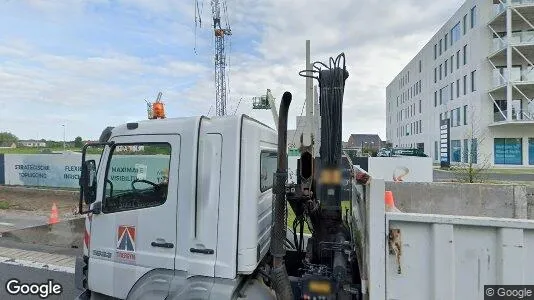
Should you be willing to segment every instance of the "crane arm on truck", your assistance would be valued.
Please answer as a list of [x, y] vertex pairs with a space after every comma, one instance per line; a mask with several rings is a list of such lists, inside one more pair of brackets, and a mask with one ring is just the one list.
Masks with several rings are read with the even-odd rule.
[[[353, 258], [355, 246], [350, 233], [348, 218], [343, 218], [343, 203], [352, 199], [342, 199], [344, 194], [341, 187], [343, 170], [342, 159], [342, 111], [345, 80], [349, 77], [345, 64], [345, 57], [343, 53], [335, 58], [331, 58], [328, 65], [319, 61], [313, 64], [313, 70], [300, 71], [301, 76], [314, 78], [319, 84], [319, 98], [320, 124], [320, 147], [318, 156], [314, 156], [312, 147], [302, 147], [297, 183], [276, 189], [273, 204], [273, 229], [271, 233], [271, 252], [273, 256], [272, 271], [273, 287], [279, 299], [311, 299], [315, 297], [326, 297], [322, 299], [357, 299], [359, 291], [358, 264]], [[293, 229], [295, 249], [284, 250], [286, 202], [295, 214]], [[285, 108], [282, 101], [278, 135], [279, 139], [278, 152], [281, 157], [286, 157], [286, 130], [283, 112]], [[285, 181], [286, 161], [282, 161], [275, 176], [275, 187]], [[312, 234], [307, 240], [306, 250], [303, 244], [303, 227], [308, 223]], [[297, 239], [297, 233], [300, 228], [300, 234]], [[315, 128], [309, 128], [312, 133]]]

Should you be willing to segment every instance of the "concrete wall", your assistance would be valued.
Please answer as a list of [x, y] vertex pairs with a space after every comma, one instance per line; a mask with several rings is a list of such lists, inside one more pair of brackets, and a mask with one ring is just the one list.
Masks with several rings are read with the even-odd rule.
[[529, 219], [534, 219], [534, 188], [530, 187], [532, 188], [527, 188], [527, 214]]
[[[530, 189], [531, 197], [527, 202], [527, 187], [518, 185], [473, 184], [449, 183], [395, 183], [387, 182], [386, 189], [393, 192], [396, 205], [400, 210], [406, 212], [454, 215], [477, 216], [508, 218], [519, 218], [524, 219], [528, 217], [534, 219], [534, 189]], [[528, 201], [530, 201], [530, 206], [528, 206]]]

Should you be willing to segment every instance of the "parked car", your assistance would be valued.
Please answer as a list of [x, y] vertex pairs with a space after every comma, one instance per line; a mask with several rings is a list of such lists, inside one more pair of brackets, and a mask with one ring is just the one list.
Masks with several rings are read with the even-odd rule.
[[393, 149], [391, 156], [412, 156], [423, 157], [427, 157], [429, 156], [425, 154], [422, 149], [418, 149], [400, 148], [396, 148], [398, 149]]

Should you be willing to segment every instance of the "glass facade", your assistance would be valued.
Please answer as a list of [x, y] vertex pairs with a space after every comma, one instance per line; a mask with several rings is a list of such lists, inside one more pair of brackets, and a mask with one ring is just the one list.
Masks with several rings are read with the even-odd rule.
[[460, 26], [460, 22], [458, 22], [451, 30], [451, 46], [455, 42], [459, 40], [461, 35]]
[[529, 153], [529, 165], [534, 165], [534, 138], [529, 138], [529, 147], [528, 145]]
[[494, 164], [515, 165], [522, 165], [522, 138], [494, 138]]
[[459, 140], [451, 140], [451, 161], [454, 162], [461, 162], [461, 141]]

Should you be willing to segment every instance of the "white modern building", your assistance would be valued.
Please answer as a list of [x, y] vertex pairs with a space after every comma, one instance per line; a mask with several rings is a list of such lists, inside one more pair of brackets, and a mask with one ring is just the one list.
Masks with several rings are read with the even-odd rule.
[[450, 119], [450, 141], [451, 162], [466, 162], [471, 159], [479, 164], [483, 161], [495, 166], [534, 166], [534, 0], [467, 0], [388, 86], [386, 91], [387, 111], [387, 141], [398, 147], [408, 147], [421, 148], [436, 161], [440, 161], [440, 119]]

